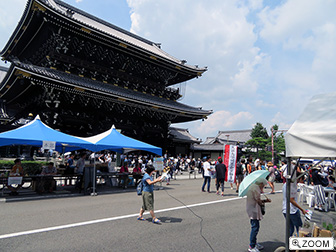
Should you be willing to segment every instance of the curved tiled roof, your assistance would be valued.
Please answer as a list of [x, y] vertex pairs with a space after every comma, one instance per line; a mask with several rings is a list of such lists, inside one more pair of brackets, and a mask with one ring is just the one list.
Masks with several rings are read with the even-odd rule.
[[207, 68], [200, 68], [191, 65], [185, 64], [180, 60], [170, 55], [161, 49], [158, 43], [155, 43], [118, 27], [83, 11], [59, 0], [28, 0], [25, 10], [15, 30], [5, 47], [0, 53], [0, 55], [4, 55], [20, 31], [32, 7], [35, 2], [44, 6], [66, 19], [93, 30], [104, 35], [115, 38], [128, 44], [140, 49], [145, 52], [152, 54], [179, 65], [181, 68], [185, 68], [197, 72], [203, 72], [207, 70]]
[[[172, 56], [160, 49], [158, 44], [131, 33], [105, 21], [74, 7], [59, 0], [39, 0], [47, 4], [59, 12], [66, 16], [67, 11], [70, 10], [72, 14], [70, 17], [78, 22], [105, 33], [112, 36], [143, 49], [157, 55], [170, 60], [178, 64], [182, 64], [182, 61]], [[199, 69], [195, 66], [189, 65], [185, 65], [191, 68], [197, 70], [207, 70], [204, 68], [199, 68]]]
[[201, 141], [197, 138], [193, 136], [189, 133], [188, 129], [177, 128], [173, 127], [169, 127], [169, 134], [171, 134], [174, 138], [175, 141], [182, 142], [200, 143]]
[[[215, 137], [218, 139], [226, 141], [228, 138], [229, 142], [232, 141], [244, 143], [251, 139], [251, 135], [252, 129], [248, 130], [233, 130], [223, 131], [219, 131], [217, 136]], [[226, 136], [229, 135], [228, 137]]]
[[223, 152], [223, 149], [224, 145], [222, 144], [196, 144], [192, 146], [192, 149], [196, 151], [216, 151]]
[[[21, 62], [14, 62], [14, 66], [10, 68], [12, 69], [17, 68], [42, 78], [61, 83], [66, 86], [71, 86], [89, 90], [92, 92], [100, 93], [100, 94], [117, 98], [123, 98], [127, 100], [144, 104], [147, 106], [155, 106], [160, 107], [177, 112], [194, 114], [200, 116], [206, 116], [213, 112], [212, 111], [202, 110], [203, 109], [186, 105], [175, 101], [146, 94], [132, 90], [110, 84], [104, 83], [86, 78], [52, 69], [36, 66], [30, 64], [26, 64]], [[14, 72], [13, 70], [8, 72]]]

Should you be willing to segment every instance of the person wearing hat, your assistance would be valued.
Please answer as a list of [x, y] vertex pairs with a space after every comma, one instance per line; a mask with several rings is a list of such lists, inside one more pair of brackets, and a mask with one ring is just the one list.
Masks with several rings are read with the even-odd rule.
[[152, 217], [152, 222], [158, 224], [162, 221], [155, 217], [154, 210], [154, 196], [153, 192], [154, 188], [154, 184], [161, 181], [161, 176], [153, 180], [152, 176], [155, 170], [155, 169], [152, 165], [148, 165], [146, 169], [145, 168], [145, 173], [142, 179], [143, 186], [142, 197], [143, 204], [140, 210], [139, 216], [138, 216], [137, 220], [145, 221], [144, 220], [143, 215], [146, 209], [147, 210], [149, 211]]
[[267, 180], [263, 178], [260, 178], [255, 181], [255, 183], [250, 186], [247, 193], [246, 206], [246, 208], [247, 214], [250, 220], [251, 227], [250, 240], [250, 244], [248, 250], [248, 251], [253, 252], [260, 252], [258, 251], [264, 248], [261, 244], [257, 243], [257, 235], [259, 231], [260, 227], [260, 221], [263, 217], [261, 210], [261, 206], [265, 204], [267, 202], [271, 202], [271, 200], [267, 198], [268, 199], [261, 200], [261, 194], [263, 191], [263, 189], [267, 183]]

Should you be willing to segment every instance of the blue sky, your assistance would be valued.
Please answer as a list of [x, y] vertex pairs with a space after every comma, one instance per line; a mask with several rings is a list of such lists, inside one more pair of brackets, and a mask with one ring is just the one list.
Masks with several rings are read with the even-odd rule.
[[[202, 77], [186, 82], [186, 95], [181, 102], [206, 109], [211, 109], [215, 112], [205, 120], [173, 125], [182, 128], [188, 128], [191, 134], [204, 140], [209, 136], [216, 136], [219, 130], [250, 129], [256, 122], [260, 122], [268, 129], [276, 123], [282, 129], [288, 129], [301, 113], [311, 97], [316, 94], [334, 92], [336, 75], [336, 14], [336, 1], [324, 0], [309, 1], [303, 0], [284, 0], [280, 1], [266, 0], [108, 0], [66, 0], [66, 2], [122, 28], [148, 39], [162, 44], [162, 49], [179, 59], [186, 59], [190, 65], [208, 66], [208, 70]], [[0, 0], [0, 48], [3, 48], [21, 16], [26, 0]]]

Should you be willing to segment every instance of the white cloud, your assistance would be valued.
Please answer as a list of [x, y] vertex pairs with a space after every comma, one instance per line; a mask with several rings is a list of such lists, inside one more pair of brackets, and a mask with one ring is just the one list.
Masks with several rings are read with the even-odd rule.
[[275, 106], [276, 105], [272, 104], [266, 102], [262, 100], [257, 100], [256, 102], [256, 106], [260, 108], [274, 108]]
[[290, 39], [298, 41], [297, 45], [299, 45], [303, 39], [311, 36], [310, 32], [313, 28], [325, 23], [326, 18], [330, 18], [335, 19], [334, 11], [336, 7], [336, 2], [327, 0], [316, 1], [296, 0], [289, 0], [284, 2], [284, 4], [272, 9], [267, 7], [258, 15], [263, 23], [263, 28], [260, 34], [262, 38], [275, 43], [280, 43]]
[[247, 3], [248, 8], [252, 10], [254, 10], [259, 9], [263, 7], [263, 0], [248, 0]]
[[291, 127], [292, 123], [286, 123], [287, 117], [286, 119], [286, 115], [284, 115], [280, 112], [279, 112], [275, 114], [271, 121], [273, 123], [268, 125], [268, 129], [270, 129], [273, 125], [277, 124], [279, 126], [279, 130], [287, 130]]
[[273, 46], [278, 46], [283, 49], [283, 53], [289, 61], [285, 63], [293, 69], [299, 67], [299, 75], [314, 75], [317, 82], [316, 87], [320, 88], [327, 85], [328, 89], [332, 88], [330, 81], [336, 77], [336, 71], [333, 70], [336, 63], [336, 15], [333, 14], [336, 7], [336, 2], [327, 0], [316, 1], [294, 0], [290, 0], [274, 9], [264, 8], [259, 16], [262, 23], [262, 28], [260, 32], [261, 38], [269, 43]]
[[[276, 112], [274, 108], [286, 109], [294, 103], [283, 103], [287, 98], [288, 84], [291, 92], [298, 93], [297, 88], [312, 87], [317, 83], [314, 75], [305, 75], [307, 71], [304, 65], [297, 73], [297, 68], [289, 68], [292, 64], [283, 64], [281, 69], [277, 69], [279, 55], [273, 53], [272, 48], [265, 50], [259, 42], [264, 40], [267, 46], [272, 43], [272, 29], [279, 28], [271, 26], [279, 23], [276, 19], [283, 11], [284, 5], [274, 9], [262, 8], [262, 1], [229, 1], [215, 0], [210, 3], [204, 0], [194, 1], [190, 0], [180, 1], [148, 0], [127, 0], [131, 9], [132, 31], [157, 42], [162, 42], [162, 48], [169, 53], [181, 59], [187, 59], [189, 64], [207, 65], [209, 70], [201, 78], [188, 82], [186, 95], [182, 103], [199, 106], [205, 109], [213, 109], [215, 113], [204, 122], [197, 121], [190, 128], [196, 131], [199, 137], [205, 138], [209, 132], [212, 136], [219, 130], [224, 130], [228, 128], [246, 129], [258, 121], [268, 125]], [[237, 111], [245, 111], [246, 115], [253, 115], [254, 122], [245, 120], [245, 124], [235, 123], [235, 120], [223, 121], [223, 110], [227, 113], [226, 117], [234, 119], [233, 115], [242, 115]], [[249, 22], [247, 17], [253, 13], [261, 12], [259, 21]], [[300, 77], [304, 77], [304, 83]], [[281, 37], [282, 32], [277, 37]], [[293, 111], [291, 116], [295, 116]]]
[[[183, 102], [208, 109], [217, 109], [224, 106], [223, 102], [240, 97], [254, 96], [259, 86], [258, 80], [253, 76], [257, 73], [255, 69], [262, 66], [267, 59], [266, 55], [262, 54], [255, 44], [257, 37], [253, 30], [255, 26], [246, 20], [246, 16], [250, 10], [239, 1], [229, 1], [215, 0], [210, 3], [204, 0], [198, 1], [189, 0], [181, 1], [149, 0], [144, 1], [128, 0], [128, 3], [132, 10], [132, 31], [151, 40], [162, 42], [162, 48], [169, 53], [180, 59], [187, 59], [189, 64], [197, 64], [201, 66], [208, 66], [208, 71], [199, 79], [188, 82], [187, 93]], [[260, 7], [260, 1], [249, 1], [255, 8]]]
[[219, 130], [224, 129], [232, 129], [241, 128], [248, 129], [251, 125], [253, 120], [253, 115], [248, 112], [244, 112], [244, 111], [233, 114], [229, 111], [222, 110], [215, 112], [211, 115], [206, 120], [201, 122], [194, 127], [189, 128], [190, 132], [196, 136], [201, 136], [202, 139], [205, 140], [206, 136], [215, 136]]

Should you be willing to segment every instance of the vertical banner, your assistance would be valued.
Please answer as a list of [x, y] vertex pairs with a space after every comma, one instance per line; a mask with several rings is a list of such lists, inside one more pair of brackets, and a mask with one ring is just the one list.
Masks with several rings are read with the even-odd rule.
[[232, 183], [234, 183], [236, 179], [236, 174], [237, 156], [237, 146], [230, 145], [226, 145], [225, 148], [224, 164], [226, 165], [227, 169], [226, 177], [225, 181]]

